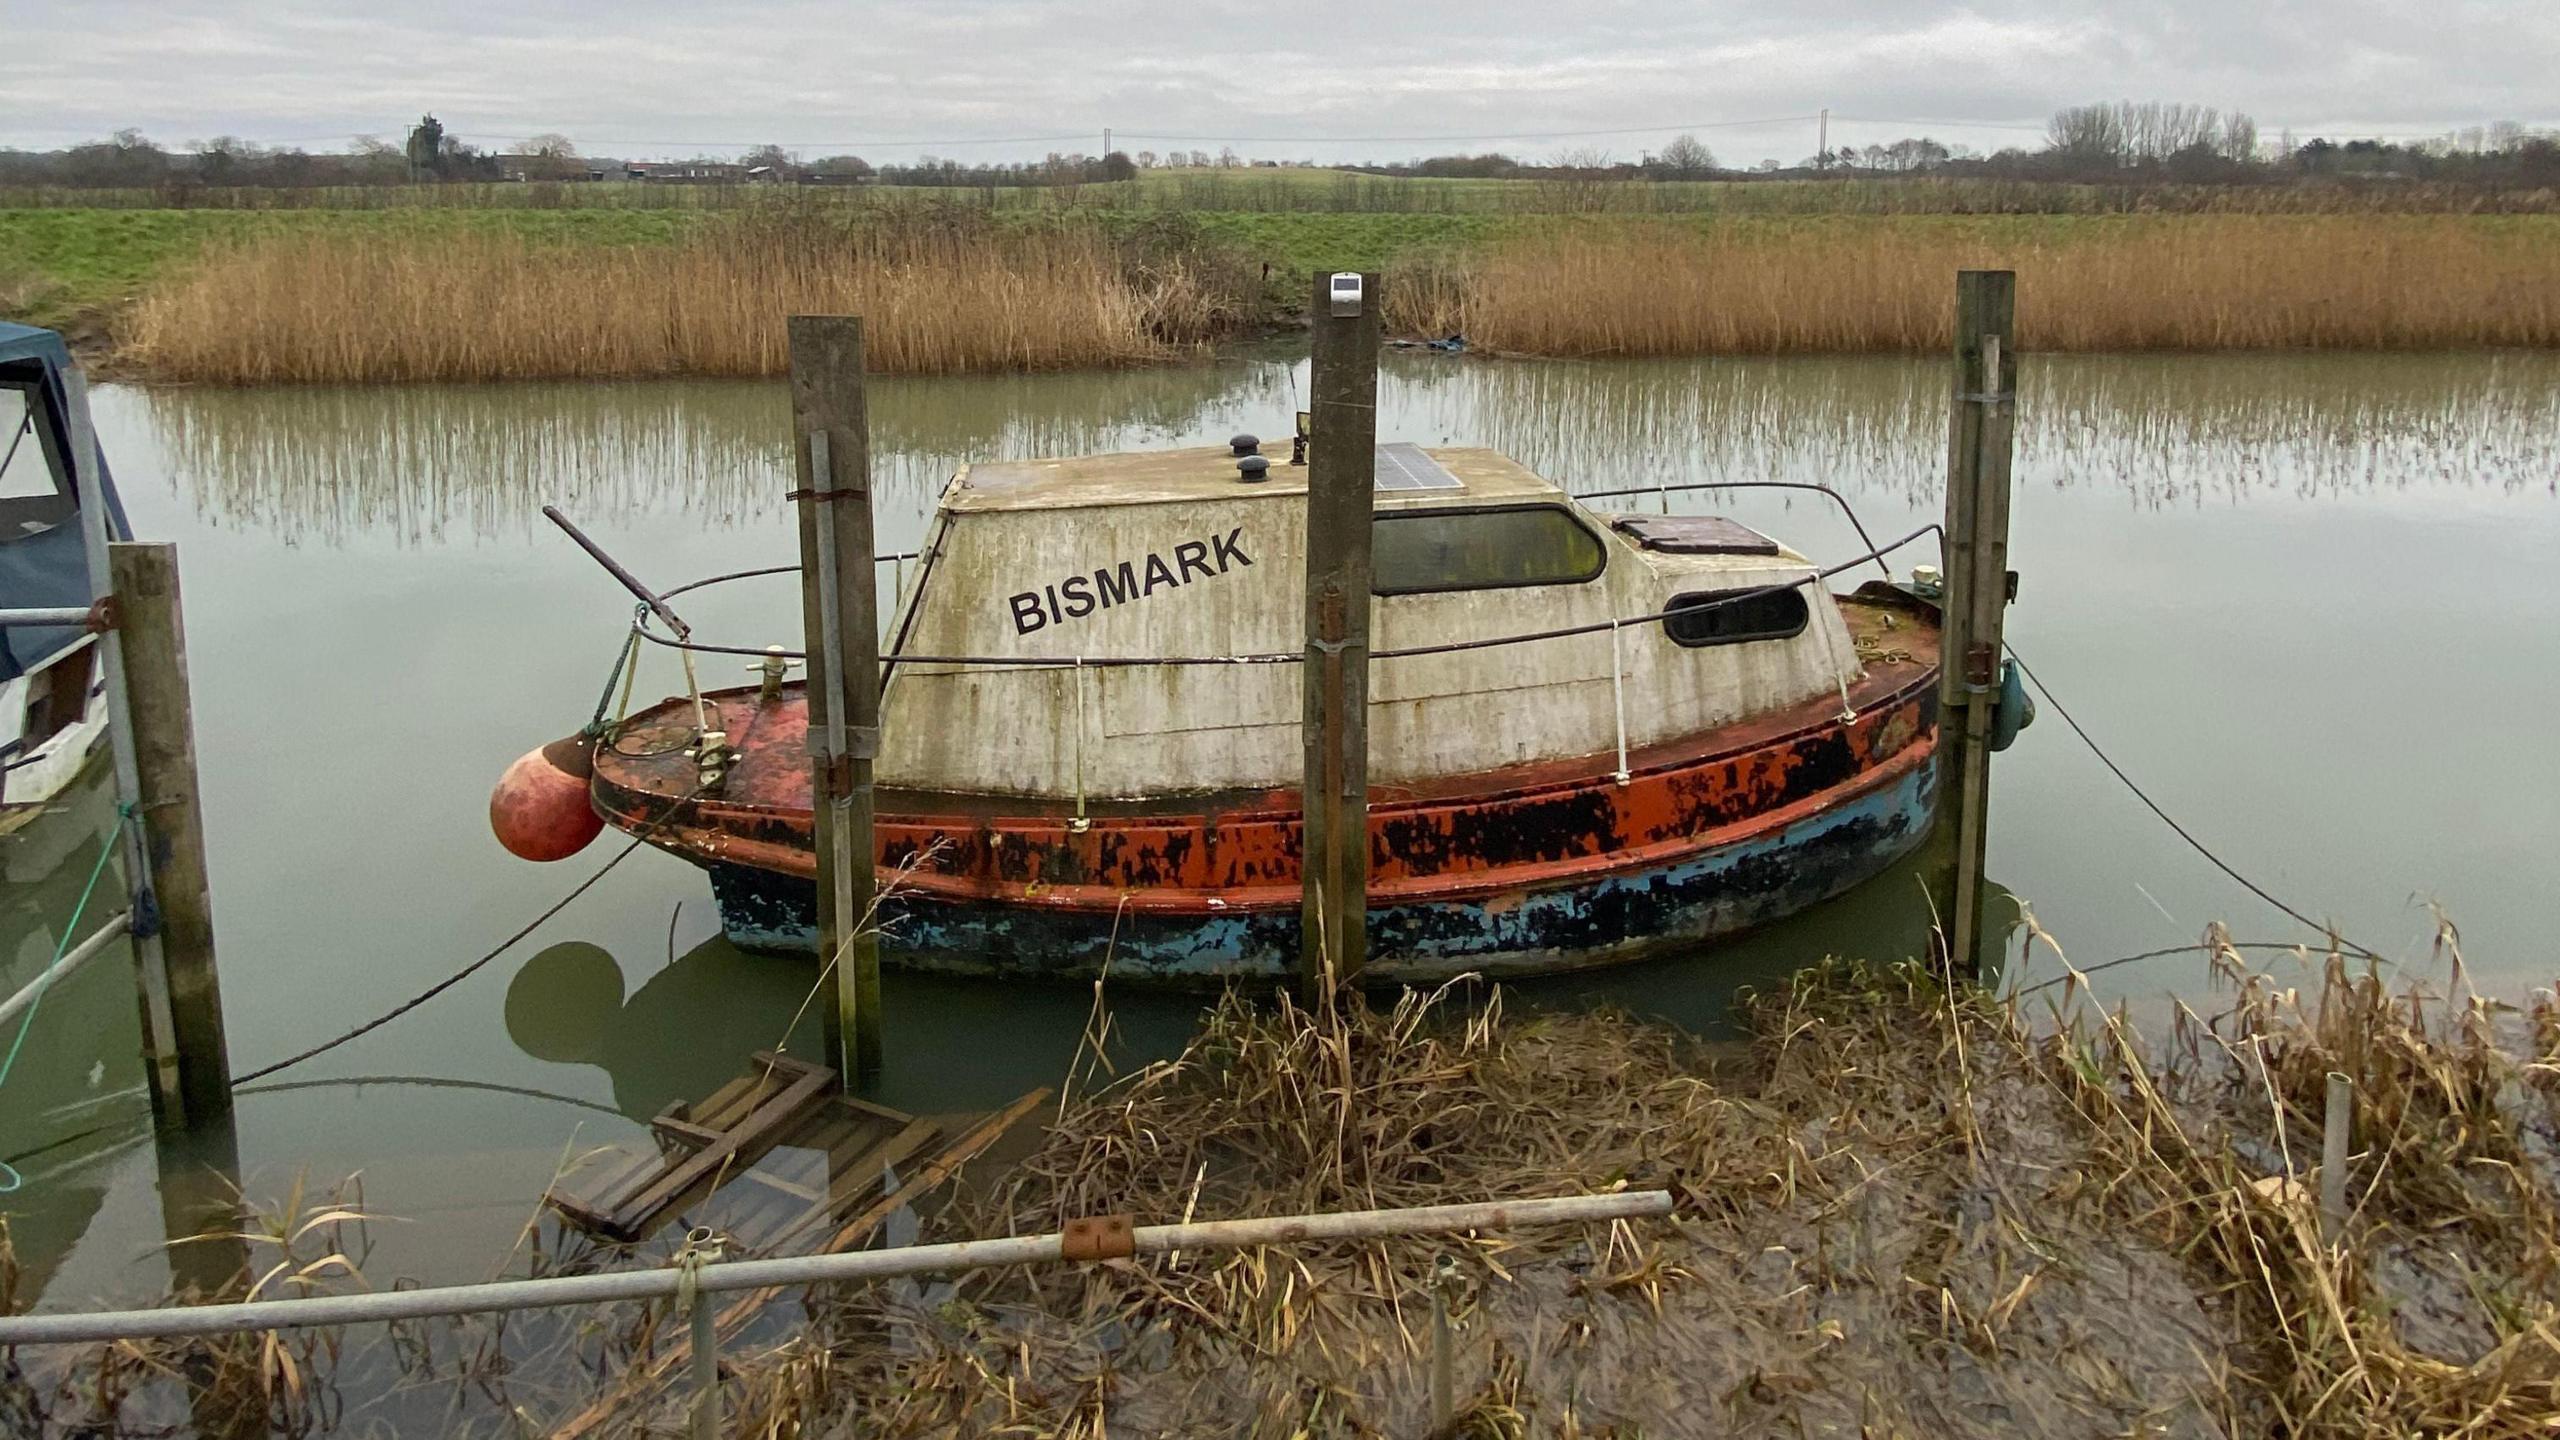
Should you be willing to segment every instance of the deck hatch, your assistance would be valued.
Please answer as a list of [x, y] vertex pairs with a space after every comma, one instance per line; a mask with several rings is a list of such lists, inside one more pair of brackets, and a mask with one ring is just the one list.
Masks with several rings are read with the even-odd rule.
[[1462, 482], [1420, 447], [1409, 441], [1378, 445], [1375, 449], [1375, 489], [1379, 491], [1434, 491], [1463, 489]]
[[1781, 548], [1775, 540], [1745, 525], [1725, 517], [1706, 515], [1655, 516], [1630, 514], [1613, 517], [1612, 527], [1637, 541], [1644, 549], [1673, 554], [1778, 555]]

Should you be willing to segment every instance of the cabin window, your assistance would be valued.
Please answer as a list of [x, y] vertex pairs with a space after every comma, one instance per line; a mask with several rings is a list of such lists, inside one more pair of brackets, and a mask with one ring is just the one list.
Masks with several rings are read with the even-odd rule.
[[62, 492], [53, 470], [43, 405], [32, 387], [0, 383], [0, 499], [50, 498]]
[[1684, 646], [1699, 647], [1788, 638], [1803, 632], [1811, 617], [1802, 586], [1776, 590], [1759, 587], [1677, 594], [1666, 607], [1664, 626], [1671, 639]]
[[1548, 504], [1491, 508], [1434, 508], [1382, 513], [1373, 520], [1372, 587], [1374, 594], [1391, 595], [1582, 583], [1599, 577], [1606, 563], [1603, 541], [1568, 510]]

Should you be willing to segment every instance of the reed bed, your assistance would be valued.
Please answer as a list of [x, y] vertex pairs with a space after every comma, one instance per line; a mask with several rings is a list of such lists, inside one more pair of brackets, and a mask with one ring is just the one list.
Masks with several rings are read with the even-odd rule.
[[1195, 350], [1242, 320], [1241, 268], [1194, 244], [1171, 244], [1082, 225], [1003, 225], [969, 212], [913, 209], [847, 216], [803, 207], [710, 222], [671, 243], [606, 246], [551, 244], [501, 232], [261, 235], [219, 248], [138, 303], [127, 330], [126, 358], [150, 378], [232, 384], [777, 375], [787, 370], [786, 315], [845, 312], [866, 317], [866, 364], [877, 374], [937, 374], [1123, 365], [1164, 360]]
[[[1425, 1433], [1428, 1281], [1445, 1259], [1460, 1278], [1460, 1435], [2543, 1435], [2560, 1415], [2559, 1013], [2393, 991], [2334, 956], [2310, 993], [2276, 984], [2216, 949], [2238, 996], [2210, 1022], [2186, 1012], [2155, 1053], [2115, 1015], [2030, 1023], [2017, 1006], [1945, 991], [1918, 969], [1827, 965], [1752, 1003], [1749, 1059], [1720, 1065], [1678, 1035], [1616, 1015], [1515, 1017], [1442, 997], [1333, 1017], [1228, 1004], [1179, 1063], [1143, 1071], [1070, 1113], [1008, 1183], [953, 1219], [976, 1234], [1049, 1229], [1076, 1215], [1213, 1216], [1673, 1185], [1684, 1204], [1671, 1222], [986, 1274], [917, 1293], [847, 1296], [814, 1338], [788, 1341], [743, 1368], [748, 1433], [1355, 1436]], [[2337, 1068], [2357, 1079], [2352, 1218], [2332, 1245], [2312, 1207], [2325, 1075]]]
[[1482, 248], [1407, 263], [1388, 288], [1390, 325], [1403, 333], [1464, 334], [1481, 349], [1561, 357], [1943, 350], [1952, 340], [1951, 273], [1962, 268], [2008, 268], [2018, 272], [2018, 346], [2046, 352], [2300, 348], [2418, 348], [2560, 345], [2560, 235], [2540, 222], [2381, 216], [2205, 216], [2012, 224], [1947, 224], [1927, 221], [1551, 227]]
[[[1075, 1217], [1128, 1211], [1148, 1221], [1671, 1186], [1681, 1209], [1662, 1222], [1050, 1266], [811, 1295], [806, 1319], [762, 1326], [726, 1351], [728, 1434], [758, 1437], [1363, 1437], [1427, 1432], [1430, 1302], [1436, 1276], [1455, 1314], [1456, 1434], [1473, 1437], [1854, 1434], [1885, 1436], [2548, 1436], [2560, 1406], [2560, 1014], [2547, 995], [2519, 1010], [2468, 994], [2448, 929], [2457, 990], [2444, 1001], [2304, 952], [2311, 984], [2279, 984], [2207, 935], [2231, 995], [2209, 1018], [2186, 1011], [2149, 1044], [2118, 1014], [2068, 1009], [2031, 1022], [2020, 1004], [1942, 988], [1922, 968], [1825, 964], [1746, 1004], [1748, 1046], [1718, 1050], [1621, 1014], [1512, 1015], [1500, 997], [1458, 990], [1324, 1015], [1229, 997], [1179, 1060], [1110, 1079], [1103, 1007], [1092, 1058], [1106, 1082], [1067, 1104], [1031, 1155], [929, 1221], [927, 1238], [1048, 1231]], [[389, 1346], [398, 1375], [367, 1380], [431, 1400], [435, 1434], [524, 1436], [618, 1393], [608, 1433], [682, 1434], [684, 1399], [618, 1379], [682, 1320], [650, 1312], [542, 1321], [409, 1329]], [[337, 1372], [386, 1347], [303, 1345], [297, 1370], [250, 1343], [208, 1358], [130, 1345], [5, 1376], [0, 1407], [34, 1434], [138, 1434], [215, 1361], [204, 1392], [299, 1435], [385, 1429], [386, 1413]], [[2316, 1216], [2321, 1099], [2331, 1069], [2356, 1080], [2349, 1216], [2333, 1237]]]

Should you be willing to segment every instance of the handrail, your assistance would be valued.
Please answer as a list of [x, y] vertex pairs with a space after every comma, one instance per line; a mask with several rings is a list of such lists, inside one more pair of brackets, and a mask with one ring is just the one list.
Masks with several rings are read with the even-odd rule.
[[1255, 1218], [1122, 1228], [1115, 1247], [1112, 1224], [1085, 1224], [1069, 1232], [700, 1265], [690, 1271], [667, 1268], [329, 1296], [108, 1312], [0, 1316], [0, 1346], [160, 1339], [435, 1317], [666, 1297], [687, 1289], [704, 1293], [829, 1282], [883, 1279], [937, 1272], [1198, 1249], [1236, 1249], [1294, 1241], [1358, 1239], [1662, 1216], [1675, 1209], [1671, 1191], [1660, 1189], [1550, 1198]]
[[[1571, 495], [1575, 501], [1632, 497], [1640, 495], [1711, 490], [1773, 488], [1794, 489], [1823, 494], [1838, 504], [1860, 539], [1873, 550], [1873, 542], [1849, 501], [1831, 486], [1815, 482], [1756, 480], [1746, 481], [1698, 482], [1585, 492]], [[1884, 566], [1879, 553], [1875, 560], [1889, 581], [1892, 577], [1890, 567]]]
[[[1817, 583], [1886, 555], [1933, 533], [1943, 535], [1943, 526], [1933, 521], [1886, 545], [1790, 581], [1727, 593], [1704, 603], [1514, 635], [1371, 651], [1372, 661], [1454, 653], [1586, 635], [1736, 604]], [[882, 656], [883, 663], [1048, 669], [1211, 666], [1301, 663], [1304, 655], [1295, 651], [1208, 656], [1105, 656], [1059, 657], [945, 655], [900, 653]], [[658, 635], [649, 628], [645, 614], [634, 617], [633, 632], [644, 640], [667, 648], [759, 658], [806, 659], [804, 650], [723, 645]], [[784, 566], [705, 579], [696, 585], [763, 574], [782, 573]]]

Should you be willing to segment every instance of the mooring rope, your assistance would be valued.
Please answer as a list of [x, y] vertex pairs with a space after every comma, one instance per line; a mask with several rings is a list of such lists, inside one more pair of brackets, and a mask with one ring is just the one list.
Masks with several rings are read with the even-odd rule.
[[235, 1087], [285, 1070], [358, 1038], [423, 1005], [491, 963], [582, 896], [646, 842], [678, 810], [701, 793], [703, 787], [699, 783], [636, 832], [625, 847], [554, 904], [491, 949], [437, 984], [385, 1013], [335, 1037], [273, 1063], [232, 1076], [230, 1082]]
[[2220, 857], [2152, 798], [2094, 739], [2029, 666], [2021, 654], [2004, 640], [2004, 645], [2022, 673], [2093, 755], [2148, 809], [2195, 852], [2243, 888], [2301, 924], [2326, 936], [2332, 942], [2365, 959], [2389, 964], [2386, 957], [2342, 935], [2335, 926], [2317, 921], [2280, 899]]

